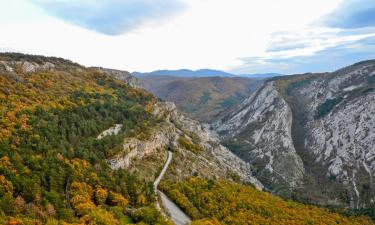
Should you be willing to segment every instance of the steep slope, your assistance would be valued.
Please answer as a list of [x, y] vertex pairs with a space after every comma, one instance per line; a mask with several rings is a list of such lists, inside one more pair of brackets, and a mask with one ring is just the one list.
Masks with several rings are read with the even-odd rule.
[[141, 85], [147, 90], [164, 100], [174, 102], [177, 106], [177, 107], [190, 116], [202, 122], [211, 122], [215, 119], [217, 115], [233, 105], [239, 103], [243, 100], [260, 85], [262, 81], [253, 79], [233, 77], [229, 78], [219, 77], [189, 78], [183, 78], [167, 76], [144, 76], [139, 78]]
[[[220, 144], [218, 139], [212, 135], [208, 129], [197, 122], [186, 117], [179, 112], [173, 103], [167, 103], [159, 102], [151, 107], [152, 113], [158, 121], [154, 129], [150, 129], [147, 137], [141, 135], [134, 137], [125, 138], [123, 149], [121, 153], [109, 159], [109, 163], [113, 169], [125, 168], [131, 171], [136, 171], [140, 168], [138, 164], [141, 160], [143, 166], [153, 162], [146, 159], [151, 156], [151, 158], [166, 154], [166, 149], [175, 153], [170, 168], [167, 173], [167, 179], [174, 180], [180, 180], [193, 175], [200, 176], [206, 178], [217, 178], [238, 179], [252, 184], [259, 189], [263, 188], [261, 183], [252, 177], [250, 165], [240, 159]], [[148, 178], [155, 179], [151, 175], [144, 178]]]
[[87, 68], [63, 59], [17, 54], [0, 54], [0, 224], [53, 224], [65, 222], [75, 224], [122, 224], [142, 222], [149, 224], [170, 224], [154, 206], [155, 199], [152, 184], [165, 161], [167, 150], [174, 151], [174, 160], [171, 165], [174, 170], [168, 170], [167, 178], [173, 182], [188, 176], [213, 177], [224, 178], [252, 183], [261, 189], [261, 184], [251, 176], [250, 166], [220, 145], [219, 141], [197, 122], [185, 117], [170, 103], [159, 102], [157, 98], [141, 89], [134, 88], [134, 79], [125, 72], [98, 68]]
[[[374, 100], [375, 96], [375, 61], [365, 61], [332, 73], [299, 75], [272, 79], [235, 109], [213, 125], [222, 136], [223, 142], [235, 153], [253, 164], [258, 171], [257, 176], [269, 189], [282, 194], [288, 194], [280, 191], [280, 185], [285, 186], [294, 197], [307, 201], [324, 204], [347, 205], [353, 208], [369, 207], [375, 200], [374, 184], [372, 178], [375, 173], [375, 108]], [[264, 178], [264, 174], [272, 175]]]
[[287, 103], [276, 89], [274, 82], [268, 82], [238, 107], [239, 110], [232, 113], [215, 125], [217, 131], [224, 139], [224, 143], [234, 152], [241, 157], [252, 164], [256, 169], [256, 174], [270, 189], [279, 193], [290, 192], [290, 188], [297, 187], [301, 182], [303, 178], [304, 169], [302, 161], [295, 149], [293, 143], [291, 130], [292, 124], [292, 111]]

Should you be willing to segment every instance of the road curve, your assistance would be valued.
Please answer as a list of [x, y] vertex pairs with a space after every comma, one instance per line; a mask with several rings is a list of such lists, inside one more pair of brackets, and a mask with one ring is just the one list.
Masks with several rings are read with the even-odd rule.
[[162, 213], [162, 210], [159, 204], [158, 197], [159, 194], [162, 202], [162, 204], [168, 215], [176, 225], [185, 225], [191, 223], [191, 219], [174, 203], [162, 192], [158, 190], [158, 186], [161, 180], [164, 176], [172, 160], [173, 155], [172, 152], [168, 151], [168, 157], [166, 162], [160, 174], [154, 182], [153, 186], [155, 195], [156, 195], [156, 206]]

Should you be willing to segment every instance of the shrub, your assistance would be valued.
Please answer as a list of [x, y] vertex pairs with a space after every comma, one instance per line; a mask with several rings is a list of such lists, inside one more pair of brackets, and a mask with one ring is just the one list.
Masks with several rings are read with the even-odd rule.
[[319, 119], [329, 114], [333, 108], [343, 100], [343, 98], [341, 97], [336, 97], [338, 98], [330, 99], [326, 100], [324, 103], [319, 106], [318, 107], [315, 113], [314, 117], [315, 119]]

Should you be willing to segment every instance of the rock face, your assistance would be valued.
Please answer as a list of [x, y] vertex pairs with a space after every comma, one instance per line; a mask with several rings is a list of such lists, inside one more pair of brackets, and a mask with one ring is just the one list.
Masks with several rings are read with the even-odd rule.
[[121, 130], [123, 126], [122, 124], [116, 124], [116, 125], [104, 131], [100, 134], [98, 135], [97, 139], [102, 139], [107, 136], [112, 135], [117, 135]]
[[275, 191], [284, 191], [285, 186], [292, 188], [297, 186], [303, 179], [304, 168], [300, 156], [297, 154], [293, 144], [291, 131], [292, 121], [292, 111], [286, 102], [276, 88], [274, 82], [268, 82], [237, 108], [240, 109], [227, 116], [227, 120], [220, 121], [214, 125], [217, 131], [223, 139], [225, 144], [229, 146], [233, 151], [241, 156], [255, 166], [258, 172], [258, 176], [264, 179], [260, 179], [267, 184]]
[[0, 66], [1, 64], [4, 68], [6, 72], [14, 73], [16, 72], [20, 73], [29, 74], [42, 71], [47, 71], [52, 69], [55, 68], [55, 65], [49, 62], [44, 62], [43, 64], [39, 64], [34, 62], [22, 61], [10, 61], [12, 62], [4, 61], [0, 61]]
[[119, 70], [110, 69], [95, 67], [93, 68], [105, 73], [119, 80], [121, 80], [127, 83], [132, 87], [136, 88], [140, 88], [140, 85], [138, 79], [133, 76], [128, 72]]
[[332, 73], [320, 74], [310, 74], [271, 79], [255, 93], [235, 109], [213, 125], [215, 129], [222, 138], [222, 142], [238, 155], [254, 166], [258, 177], [266, 187], [275, 192], [282, 194], [288, 194], [282, 190], [288, 190], [290, 194], [315, 203], [347, 205], [354, 208], [367, 207], [375, 202], [375, 189], [373, 179], [375, 172], [375, 61], [365, 61]]
[[[189, 176], [196, 175], [210, 178], [214, 177], [221, 178], [229, 178], [234, 179], [238, 178], [244, 181], [252, 184], [259, 189], [263, 188], [262, 184], [252, 176], [250, 166], [232, 153], [226, 148], [220, 144], [218, 139], [211, 134], [207, 127], [202, 126], [201, 124], [184, 116], [178, 111], [173, 103], [163, 102], [158, 102], [153, 107], [153, 113], [159, 122], [146, 140], [141, 140], [137, 137], [127, 138], [124, 141], [124, 151], [108, 161], [113, 169], [123, 168], [127, 168], [131, 170], [136, 161], [143, 160], [148, 156], [169, 150], [174, 151], [174, 155], [172, 163], [166, 175], [167, 179], [182, 179]], [[180, 140], [183, 136], [190, 142], [201, 147], [199, 151], [195, 152], [181, 145]]]

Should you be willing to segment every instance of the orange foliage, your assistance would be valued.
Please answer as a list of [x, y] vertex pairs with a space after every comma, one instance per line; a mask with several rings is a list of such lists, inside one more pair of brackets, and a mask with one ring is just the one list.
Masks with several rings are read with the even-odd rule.
[[114, 192], [110, 192], [110, 194], [112, 198], [112, 204], [116, 206], [126, 207], [124, 206], [128, 205], [129, 201], [120, 194]]
[[21, 220], [15, 218], [11, 218], [7, 221], [7, 225], [22, 225], [23, 224]]

